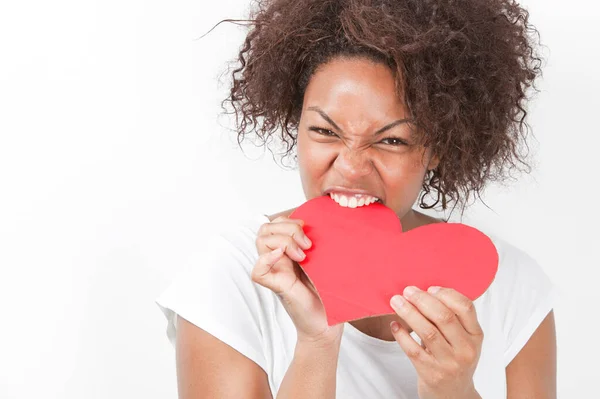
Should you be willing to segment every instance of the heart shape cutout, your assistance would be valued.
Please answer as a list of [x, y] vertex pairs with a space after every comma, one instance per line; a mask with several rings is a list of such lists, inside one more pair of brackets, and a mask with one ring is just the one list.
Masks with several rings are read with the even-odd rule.
[[434, 223], [403, 232], [400, 221], [394, 211], [382, 204], [378, 203], [356, 208], [342, 207], [328, 196], [322, 196], [308, 201], [296, 209], [289, 217], [304, 220], [304, 231], [314, 244], [306, 252], [306, 258], [299, 264], [314, 286], [324, 306], [329, 325], [375, 316], [395, 313], [388, 302], [394, 294], [402, 294], [405, 287], [412, 285], [424, 290], [432, 286], [452, 288], [473, 300], [482, 295], [493, 281], [497, 271], [499, 257], [495, 246], [489, 237], [475, 228], [459, 223]]

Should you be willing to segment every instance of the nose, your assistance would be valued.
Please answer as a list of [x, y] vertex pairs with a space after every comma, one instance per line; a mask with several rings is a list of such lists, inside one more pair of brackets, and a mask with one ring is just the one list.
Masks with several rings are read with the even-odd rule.
[[356, 149], [345, 147], [338, 155], [334, 163], [334, 168], [344, 177], [349, 181], [363, 177], [369, 174], [373, 171], [373, 164], [365, 150], [361, 149]]

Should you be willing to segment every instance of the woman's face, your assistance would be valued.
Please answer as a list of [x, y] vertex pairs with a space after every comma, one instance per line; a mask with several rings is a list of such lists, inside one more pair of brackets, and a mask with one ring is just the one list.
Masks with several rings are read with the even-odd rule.
[[410, 211], [418, 196], [427, 170], [436, 168], [438, 161], [422, 146], [416, 146], [411, 135], [411, 125], [403, 122], [409, 115], [403, 103], [396, 94], [393, 72], [386, 66], [363, 58], [337, 58], [319, 67], [307, 86], [298, 131], [298, 160], [303, 189], [308, 200], [322, 195], [331, 195], [343, 206], [361, 206], [370, 203], [370, 197], [376, 197], [402, 218]]

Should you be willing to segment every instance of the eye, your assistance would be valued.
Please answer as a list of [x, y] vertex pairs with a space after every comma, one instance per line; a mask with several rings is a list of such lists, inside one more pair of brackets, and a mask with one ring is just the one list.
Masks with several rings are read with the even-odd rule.
[[318, 127], [314, 126], [312, 126], [308, 128], [310, 129], [308, 130], [314, 131], [319, 134], [322, 135], [329, 137], [336, 137], [337, 135], [332, 131], [328, 129]]
[[407, 145], [407, 142], [404, 140], [400, 138], [394, 137], [390, 137], [383, 139], [381, 142], [385, 144], [389, 144], [393, 146], [396, 146]]

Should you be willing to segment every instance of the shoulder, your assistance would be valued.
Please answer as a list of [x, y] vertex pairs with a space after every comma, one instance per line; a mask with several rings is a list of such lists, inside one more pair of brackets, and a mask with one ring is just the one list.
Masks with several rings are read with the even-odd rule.
[[495, 245], [498, 255], [498, 269], [496, 277], [494, 281], [497, 285], [507, 285], [526, 282], [530, 279], [536, 279], [545, 276], [543, 269], [536, 259], [526, 251], [505, 239], [493, 234], [487, 234]]
[[494, 315], [495, 323], [502, 333], [501, 337], [504, 341], [504, 351], [503, 355], [504, 365], [508, 365], [525, 345], [545, 318], [559, 301], [561, 295], [559, 289], [551, 280], [537, 260], [525, 251], [504, 239], [488, 235], [496, 246], [499, 257], [499, 262], [497, 274], [487, 293], [487, 299], [483, 302], [489, 307], [487, 311]]
[[506, 328], [511, 328], [511, 324], [517, 325], [522, 324], [533, 317], [537, 317], [538, 313], [545, 312], [555, 304], [559, 298], [560, 292], [536, 259], [523, 249], [500, 237], [487, 234], [496, 247], [499, 258], [498, 269], [494, 279], [484, 296], [483, 302], [492, 307], [494, 312], [501, 314]]
[[231, 219], [211, 235], [203, 250], [206, 255], [210, 255], [215, 266], [225, 263], [242, 265], [245, 270], [250, 271], [258, 256], [256, 245], [256, 240], [260, 227], [264, 224], [269, 222], [269, 216], [257, 213], [245, 215]]
[[283, 216], [287, 217], [292, 213], [294, 209], [289, 209], [272, 215], [256, 212], [246, 214], [227, 217], [221, 226], [217, 230], [210, 234], [208, 240], [203, 244], [198, 252], [198, 259], [193, 259], [194, 267], [198, 267], [201, 263], [201, 268], [223, 268], [227, 270], [238, 269], [243, 268], [249, 275], [259, 255], [256, 246], [256, 240], [261, 226], [272, 221], [277, 218]]
[[[271, 331], [273, 310], [277, 304], [275, 295], [266, 288], [254, 283], [251, 278], [251, 273], [258, 257], [255, 241], [260, 226], [269, 221], [265, 215], [257, 214], [225, 217], [220, 226], [208, 235], [208, 239], [200, 245], [181, 272], [177, 274], [165, 291], [155, 300], [167, 318], [167, 334], [172, 343], [176, 344], [177, 315], [210, 334], [253, 361], [266, 371], [269, 367], [268, 346], [267, 341], [272, 335]], [[232, 351], [222, 351], [230, 355]]]

